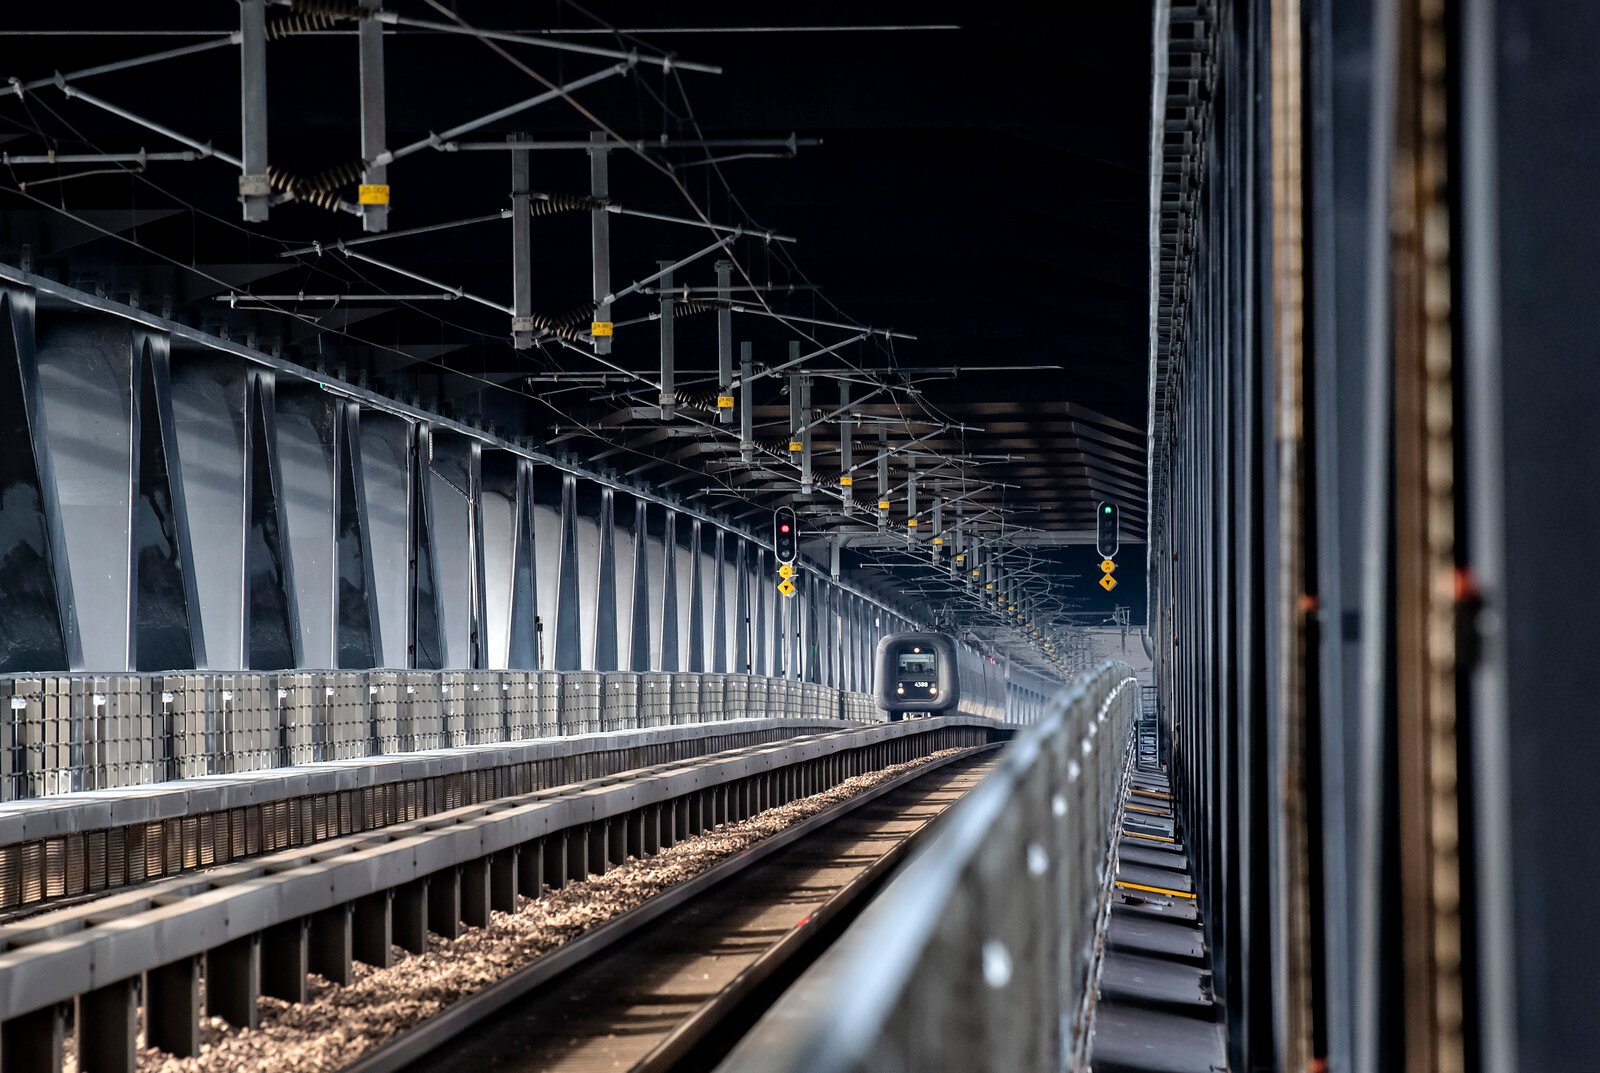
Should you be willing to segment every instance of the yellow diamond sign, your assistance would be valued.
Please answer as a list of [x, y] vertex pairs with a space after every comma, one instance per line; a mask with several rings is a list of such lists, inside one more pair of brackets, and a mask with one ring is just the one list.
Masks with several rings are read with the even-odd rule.
[[794, 567], [792, 563], [779, 563], [778, 570], [779, 578], [788, 579], [794, 576]]
[[1117, 586], [1116, 580], [1111, 575], [1107, 574], [1102, 577], [1099, 583], [1104, 590], [1109, 592]]
[[1104, 574], [1108, 575], [1114, 572], [1116, 564], [1113, 559], [1107, 558], [1100, 563], [1100, 568]]
[[779, 592], [785, 597], [793, 597], [797, 590], [792, 580], [786, 578], [781, 581], [777, 587]]

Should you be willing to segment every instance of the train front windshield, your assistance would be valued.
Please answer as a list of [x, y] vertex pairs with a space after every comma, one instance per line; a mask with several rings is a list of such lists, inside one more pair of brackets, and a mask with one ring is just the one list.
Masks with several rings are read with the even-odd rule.
[[938, 658], [935, 652], [914, 648], [899, 654], [897, 665], [896, 696], [909, 698], [920, 697], [935, 698], [938, 694]]

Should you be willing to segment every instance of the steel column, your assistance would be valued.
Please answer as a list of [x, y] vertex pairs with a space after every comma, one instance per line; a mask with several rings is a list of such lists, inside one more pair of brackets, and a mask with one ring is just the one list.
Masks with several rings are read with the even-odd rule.
[[599, 539], [595, 609], [595, 630], [592, 669], [599, 671], [613, 671], [618, 669], [618, 623], [619, 607], [616, 574], [614, 491], [605, 487], [601, 492], [601, 510], [598, 523]]
[[[361, 153], [364, 161], [376, 161], [387, 149], [383, 27], [377, 18], [366, 17], [359, 20], [357, 28], [360, 78], [361, 128]], [[388, 210], [387, 167], [382, 164], [370, 164], [364, 171], [362, 183], [382, 188], [381, 198], [360, 199], [364, 231], [371, 233], [386, 231]], [[381, 8], [382, 0], [362, 0], [364, 8], [374, 12]]]
[[692, 672], [705, 672], [707, 668], [705, 645], [706, 640], [704, 556], [702, 545], [702, 523], [696, 519], [691, 521], [690, 544], [689, 612], [688, 661], [685, 669]]
[[[611, 324], [611, 303], [605, 299], [611, 292], [609, 234], [609, 213], [602, 208], [591, 210], [592, 289], [595, 308], [593, 321], [607, 325]], [[591, 196], [596, 202], [603, 203], [609, 200], [609, 181], [608, 170], [609, 158], [608, 137], [604, 132], [595, 131], [590, 134], [589, 156]], [[593, 335], [593, 344], [597, 355], [611, 354], [612, 338], [608, 334]]]
[[632, 671], [643, 672], [652, 669], [651, 648], [652, 616], [650, 606], [651, 587], [649, 580], [647, 502], [638, 498], [635, 502], [635, 518], [633, 540], [633, 567], [630, 612], [631, 617], [629, 666]]
[[[512, 180], [511, 197], [512, 219], [512, 316], [511, 331], [514, 348], [520, 350], [532, 349], [534, 342], [532, 263], [532, 219], [530, 213], [530, 161], [527, 151], [512, 151]], [[517, 135], [507, 135], [508, 139], [515, 139]]]
[[240, 0], [241, 128], [241, 175], [238, 181], [244, 221], [261, 222], [267, 220], [271, 194], [268, 172], [266, 21], [266, 0]]
[[[732, 365], [733, 361], [732, 314], [727, 302], [731, 296], [730, 286], [732, 265], [728, 260], [716, 261], [717, 295], [721, 302], [716, 312], [717, 324], [718, 378], [717, 392], [719, 396], [730, 395], [732, 390]], [[731, 424], [733, 416], [730, 408], [721, 406], [719, 399], [716, 409], [719, 423]]]
[[715, 673], [724, 673], [728, 671], [728, 637], [727, 626], [728, 612], [726, 582], [726, 534], [719, 526], [714, 535], [712, 561], [714, 570], [713, 585], [711, 645], [712, 649], [707, 669]]
[[553, 668], [557, 670], [578, 670], [582, 668], [581, 636], [581, 601], [577, 541], [576, 478], [569, 474], [562, 477], [560, 536]]
[[664, 420], [673, 420], [676, 408], [675, 377], [674, 333], [673, 319], [675, 303], [670, 290], [673, 282], [673, 261], [658, 261], [660, 287], [659, 316], [660, 373], [659, 396], [660, 417]]
[[661, 612], [661, 655], [658, 668], [663, 671], [678, 671], [680, 666], [679, 619], [677, 572], [677, 511], [668, 507], [665, 519], [663, 577], [663, 596]]

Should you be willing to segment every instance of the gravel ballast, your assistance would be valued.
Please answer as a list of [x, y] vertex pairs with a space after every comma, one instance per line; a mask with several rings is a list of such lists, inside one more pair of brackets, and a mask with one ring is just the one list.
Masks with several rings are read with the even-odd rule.
[[[896, 776], [959, 751], [947, 750], [852, 778], [831, 789], [704, 832], [644, 859], [632, 857], [610, 871], [521, 902], [517, 913], [493, 912], [489, 927], [469, 930], [453, 941], [430, 935], [427, 953], [412, 956], [396, 949], [398, 962], [384, 970], [357, 963], [354, 982], [342, 988], [312, 974], [307, 1003], [293, 1004], [270, 998], [260, 999], [261, 1026], [252, 1030], [236, 1028], [216, 1017], [201, 1020], [201, 1054], [183, 1059], [149, 1047], [140, 1050], [140, 1073], [232, 1073], [243, 1070], [277, 1073], [331, 1073], [454, 1002], [487, 987], [584, 932], [637, 907], [656, 894], [696, 876], [790, 826]], [[71, 1041], [64, 1073], [77, 1073]]]

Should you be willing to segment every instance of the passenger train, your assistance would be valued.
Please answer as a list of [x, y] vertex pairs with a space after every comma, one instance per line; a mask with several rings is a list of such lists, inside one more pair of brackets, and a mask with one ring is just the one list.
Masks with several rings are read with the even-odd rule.
[[999, 721], [1033, 722], [1057, 687], [1044, 677], [1018, 668], [1010, 670], [945, 633], [923, 631], [890, 634], [879, 641], [875, 667], [875, 690], [878, 706], [894, 721], [913, 715], [957, 714]]

